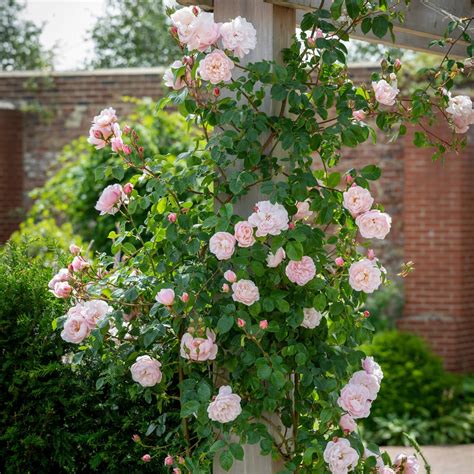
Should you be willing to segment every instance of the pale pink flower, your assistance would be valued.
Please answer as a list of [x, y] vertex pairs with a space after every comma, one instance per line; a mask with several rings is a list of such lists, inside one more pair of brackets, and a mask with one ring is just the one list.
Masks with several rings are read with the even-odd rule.
[[58, 282], [56, 283], [52, 292], [57, 298], [68, 298], [70, 295], [72, 291], [72, 287], [70, 286], [68, 282], [64, 281], [65, 282]]
[[177, 214], [175, 213], [169, 213], [167, 217], [167, 220], [171, 223], [175, 223], [177, 219]]
[[346, 413], [346, 414], [342, 415], [339, 421], [339, 425], [343, 431], [347, 434], [349, 434], [353, 432], [357, 429], [357, 425], [355, 421], [350, 415]]
[[327, 464], [332, 474], [346, 474], [351, 470], [355, 469], [359, 461], [359, 457], [356, 450], [352, 448], [349, 441], [343, 438], [338, 438], [333, 441], [329, 441], [324, 451], [324, 459]]
[[[212, 13], [200, 12], [189, 26], [186, 44], [189, 50], [197, 50], [202, 52], [206, 51], [209, 47], [217, 42], [220, 36], [220, 25], [214, 22], [214, 17]], [[178, 28], [178, 36], [180, 31]]]
[[462, 95], [453, 97], [449, 96], [448, 106], [445, 111], [450, 114], [452, 117], [456, 133], [464, 133], [468, 130], [470, 125], [474, 124], [474, 111], [472, 101], [469, 96], [463, 96]]
[[181, 296], [180, 295], [180, 299], [183, 303], [187, 303], [189, 300], [189, 294], [187, 292], [183, 292]]
[[304, 286], [306, 284], [314, 278], [316, 274], [316, 268], [314, 262], [312, 258], [308, 256], [303, 256], [301, 260], [297, 261], [291, 260], [286, 267], [285, 272], [290, 281], [300, 286]]
[[167, 466], [172, 466], [174, 463], [175, 462], [173, 456], [169, 455], [167, 455], [164, 461], [164, 465]]
[[76, 314], [67, 318], [64, 324], [64, 327], [61, 333], [61, 338], [67, 342], [78, 344], [82, 342], [85, 338], [89, 336], [90, 332], [89, 326], [84, 318], [80, 314]]
[[220, 25], [220, 30], [221, 38], [224, 49], [232, 50], [235, 56], [242, 58], [256, 47], [256, 31], [253, 25], [244, 18], [239, 16], [230, 21]]
[[232, 290], [233, 292], [232, 297], [234, 301], [250, 306], [260, 299], [259, 290], [255, 283], [250, 280], [242, 279], [232, 284]]
[[363, 121], [366, 117], [366, 113], [362, 110], [355, 110], [357, 111], [353, 111], [352, 115], [355, 120], [359, 121]]
[[99, 127], [105, 127], [110, 126], [114, 123], [117, 122], [117, 117], [116, 112], [113, 108], [109, 107], [109, 108], [104, 109], [98, 114], [100, 115], [95, 116], [93, 120], [93, 123]]
[[71, 263], [72, 271], [79, 272], [89, 267], [91, 265], [84, 258], [80, 256], [75, 256]]
[[52, 279], [49, 281], [48, 286], [49, 289], [54, 290], [55, 285], [60, 282], [64, 282], [68, 280], [71, 275], [70, 274], [69, 270], [67, 268], [63, 268], [58, 271], [58, 273], [54, 275]]
[[95, 126], [92, 126], [89, 131], [89, 136], [87, 140], [89, 144], [94, 145], [97, 150], [102, 149], [107, 145], [107, 140], [111, 134], [110, 130], [104, 129], [99, 128]]
[[352, 288], [357, 291], [362, 291], [366, 293], [372, 293], [380, 286], [382, 281], [381, 276], [382, 274], [380, 269], [376, 266], [375, 262], [367, 259], [363, 259], [357, 262], [352, 263], [349, 269], [349, 283]]
[[354, 217], [365, 212], [369, 211], [374, 201], [373, 198], [368, 190], [356, 185], [351, 187], [343, 193], [343, 205]]
[[245, 327], [246, 326], [246, 322], [242, 318], [238, 318], [237, 321], [237, 325], [241, 328]]
[[231, 258], [234, 252], [235, 248], [236, 241], [235, 237], [231, 234], [227, 232], [216, 232], [211, 238], [209, 242], [209, 248], [210, 252], [214, 254], [218, 260], [226, 260]]
[[204, 81], [208, 81], [213, 84], [217, 84], [221, 82], [227, 82], [231, 80], [232, 76], [232, 69], [234, 68], [234, 64], [232, 60], [228, 58], [224, 52], [216, 49], [201, 60], [197, 70], [197, 72]]
[[341, 391], [340, 396], [337, 401], [338, 405], [355, 419], [369, 417], [371, 406], [370, 394], [366, 387], [359, 385], [347, 384]]
[[228, 293], [230, 290], [230, 286], [226, 283], [225, 282], [222, 286], [222, 291], [226, 293]]
[[114, 135], [112, 139], [111, 140], [111, 147], [114, 152], [117, 152], [122, 151], [124, 143], [123, 142], [122, 137], [122, 133], [120, 129], [120, 127], [118, 123], [114, 123], [112, 126], [112, 130]]
[[243, 247], [243, 248], [252, 246], [256, 241], [253, 232], [253, 227], [249, 222], [245, 221], [240, 221], [235, 225], [234, 230], [234, 235], [239, 247]]
[[297, 213], [293, 215], [292, 219], [294, 223], [300, 220], [306, 221], [313, 218], [314, 215], [312, 211], [310, 211], [310, 205], [309, 201], [304, 201], [302, 202], [297, 202], [296, 206], [297, 208]]
[[380, 467], [377, 471], [377, 474], [396, 474], [396, 470], [395, 472], [391, 467], [387, 466], [382, 466], [384, 467]]
[[130, 370], [132, 375], [132, 379], [144, 387], [151, 387], [161, 382], [162, 378], [162, 373], [160, 369], [161, 363], [157, 360], [147, 355], [137, 357], [136, 362], [131, 366]]
[[407, 455], [403, 453], [398, 455], [395, 459], [394, 463], [394, 467], [397, 467], [396, 472], [402, 474], [418, 474], [419, 470], [419, 463], [416, 457], [412, 455], [407, 456]]
[[69, 247], [69, 252], [73, 255], [77, 255], [81, 253], [81, 248], [78, 246], [74, 244], [71, 244]]
[[367, 254], [367, 258], [370, 260], [374, 260], [376, 258], [375, 255], [375, 251], [372, 249], [368, 249]]
[[266, 260], [267, 262], [267, 266], [271, 268], [275, 268], [276, 267], [286, 258], [286, 254], [284, 249], [280, 246], [275, 253], [276, 254], [270, 253], [269, 253]]
[[232, 393], [232, 390], [230, 386], [221, 386], [219, 389], [219, 393], [209, 405], [207, 409], [207, 412], [210, 419], [222, 423], [227, 423], [235, 420], [240, 414], [242, 410], [240, 405], [241, 401], [241, 397], [239, 395]]
[[359, 215], [356, 219], [356, 225], [358, 226], [361, 236], [365, 238], [373, 238], [384, 239], [389, 232], [391, 227], [391, 218], [389, 215], [378, 210], [371, 210]]
[[339, 256], [335, 260], [335, 264], [340, 267], [342, 267], [344, 264], [345, 263], [343, 258]]
[[349, 381], [349, 384], [360, 385], [364, 386], [368, 391], [370, 400], [375, 400], [380, 389], [380, 384], [376, 376], [371, 374], [368, 374], [365, 370], [361, 370], [354, 373]]
[[[178, 35], [179, 40], [183, 43], [187, 43], [191, 37], [193, 32], [192, 30], [192, 26], [196, 19], [196, 15], [193, 11], [193, 7], [187, 7], [176, 10], [170, 17], [173, 25], [176, 27]], [[196, 14], [200, 14], [200, 9], [198, 9]]]
[[113, 215], [117, 213], [122, 203], [126, 201], [126, 196], [120, 184], [114, 184], [106, 187], [103, 191], [96, 204], [95, 209], [100, 211], [100, 215], [109, 214]]
[[175, 293], [173, 289], [162, 289], [156, 294], [155, 298], [157, 302], [166, 306], [172, 306], [174, 303], [175, 297]]
[[375, 376], [380, 384], [383, 378], [383, 372], [380, 366], [377, 362], [375, 362], [374, 358], [370, 356], [368, 356], [362, 360], [362, 366], [363, 368], [367, 373]]
[[393, 80], [393, 85], [391, 85], [385, 80], [383, 79], [377, 82], [372, 82], [372, 86], [375, 93], [375, 97], [377, 101], [381, 104], [385, 105], [390, 106], [394, 105], [396, 97], [400, 91], [397, 87], [397, 82]]
[[112, 312], [113, 308], [104, 301], [100, 300], [91, 300], [83, 303], [79, 303], [77, 306], [81, 306], [80, 310], [90, 329], [92, 329], [96, 327], [99, 321], [101, 321], [107, 314]]
[[259, 322], [259, 325], [260, 329], [264, 330], [268, 328], [268, 322], [267, 320], [263, 320]]
[[179, 60], [177, 60], [172, 63], [170, 67], [166, 69], [163, 76], [163, 80], [166, 86], [174, 89], [175, 90], [179, 90], [185, 87], [186, 83], [182, 75], [180, 75], [175, 78], [175, 71], [183, 67], [183, 63]]
[[302, 327], [309, 329], [313, 329], [318, 326], [319, 326], [320, 323], [322, 318], [322, 314], [315, 309], [313, 308], [304, 308], [303, 310], [304, 314], [304, 318], [302, 323], [301, 324]]
[[206, 339], [199, 337], [194, 337], [188, 332], [184, 334], [181, 340], [181, 347], [180, 353], [183, 358], [195, 361], [200, 361], [215, 360], [218, 351], [218, 347], [215, 343], [216, 338], [214, 332], [208, 329], [206, 331]]
[[235, 273], [231, 270], [227, 270], [224, 274], [224, 277], [228, 282], [233, 283], [237, 280], [237, 277]]
[[146, 455], [143, 455], [141, 459], [142, 459], [142, 461], [147, 463], [151, 461], [151, 456], [148, 454], [144, 454]]
[[248, 218], [248, 222], [253, 226], [257, 228], [256, 236], [259, 237], [270, 235], [278, 235], [283, 231], [288, 229], [289, 218], [288, 213], [284, 207], [278, 203], [273, 204], [269, 201], [261, 201], [256, 204], [254, 213]]

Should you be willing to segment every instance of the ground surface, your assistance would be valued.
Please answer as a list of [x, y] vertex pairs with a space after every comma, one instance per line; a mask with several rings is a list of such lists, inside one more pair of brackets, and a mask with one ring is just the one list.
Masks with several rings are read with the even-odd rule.
[[[453, 446], [431, 446], [423, 447], [422, 451], [430, 464], [432, 469], [430, 474], [474, 474], [474, 444], [469, 445]], [[384, 449], [391, 455], [392, 459], [397, 454], [401, 452], [408, 454], [412, 454], [414, 450], [406, 447], [395, 447], [391, 446]], [[425, 474], [426, 470], [422, 468], [419, 474]]]

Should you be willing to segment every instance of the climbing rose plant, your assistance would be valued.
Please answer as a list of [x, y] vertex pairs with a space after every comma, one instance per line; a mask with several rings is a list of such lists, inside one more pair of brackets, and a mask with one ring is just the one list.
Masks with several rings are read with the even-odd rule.
[[[370, 192], [370, 182], [379, 178], [380, 170], [373, 165], [340, 173], [340, 149], [376, 139], [373, 123], [393, 138], [406, 134], [408, 123], [422, 127], [414, 136], [417, 146], [434, 146], [436, 158], [448, 150], [461, 150], [466, 140], [462, 135], [474, 121], [471, 99], [451, 94], [455, 76], [463, 72], [465, 64], [445, 58], [438, 69], [432, 69], [429, 86], [404, 96], [396, 81], [402, 64], [387, 57], [369, 86], [354, 84], [347, 72], [345, 43], [356, 25], [381, 37], [392, 30], [392, 20], [397, 14], [383, 2], [345, 1], [334, 1], [330, 10], [322, 8], [305, 15], [291, 48], [283, 50], [283, 65], [268, 61], [245, 63], [245, 56], [257, 46], [258, 31], [241, 16], [221, 24], [197, 7], [171, 11], [172, 33], [184, 55], [165, 72], [164, 81], [173, 91], [158, 106], [174, 105], [202, 135], [193, 148], [172, 163], [167, 155], [150, 156], [133, 127], [120, 125], [114, 108], [104, 109], [93, 121], [88, 141], [97, 148], [109, 148], [123, 159], [121, 166], [96, 172], [114, 176], [120, 181], [127, 167], [137, 171], [129, 183], [105, 187], [96, 204], [97, 213], [117, 216], [117, 229], [110, 233], [113, 254], [92, 259], [75, 245], [71, 245], [72, 262], [54, 276], [49, 287], [57, 297], [70, 299], [71, 309], [56, 323], [63, 339], [79, 347], [72, 361], [79, 364], [85, 351], [92, 351], [103, 364], [103, 373], [96, 385], [129, 383], [131, 398], [141, 396], [156, 406], [157, 416], [144, 436], [158, 432], [165, 444], [144, 447], [142, 462], [156, 462], [178, 472], [206, 473], [216, 461], [226, 470], [244, 457], [244, 444], [259, 444], [262, 454], [283, 460], [283, 473], [418, 473], [417, 457], [400, 455], [393, 461], [371, 443], [365, 446], [357, 431], [357, 420], [369, 416], [384, 376], [377, 362], [361, 353], [359, 346], [371, 339], [373, 328], [363, 307], [366, 297], [389, 280], [382, 263], [369, 248], [372, 239], [384, 239], [390, 231], [391, 218]], [[445, 120], [447, 134], [440, 138], [429, 128], [437, 120]], [[467, 41], [468, 20], [449, 26]], [[137, 225], [134, 216], [146, 210], [146, 219]], [[142, 444], [139, 433], [133, 439]]]

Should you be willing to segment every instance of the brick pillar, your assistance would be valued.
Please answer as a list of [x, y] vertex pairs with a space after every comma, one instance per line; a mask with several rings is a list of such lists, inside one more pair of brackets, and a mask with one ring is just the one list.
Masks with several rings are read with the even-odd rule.
[[22, 116], [21, 111], [5, 109], [0, 109], [0, 221], [0, 243], [4, 243], [10, 236], [13, 231], [17, 229], [21, 220], [19, 210], [22, 206], [23, 194], [22, 132]]
[[406, 300], [403, 317], [399, 322], [400, 329], [417, 333], [427, 340], [436, 353], [444, 358], [446, 369], [459, 372], [474, 371], [474, 139], [474, 131], [471, 126], [468, 146], [460, 156], [447, 156], [445, 162], [432, 162], [430, 150], [415, 148], [407, 139], [404, 160], [404, 178], [405, 182], [404, 205], [404, 260], [414, 260], [416, 270], [405, 279]]

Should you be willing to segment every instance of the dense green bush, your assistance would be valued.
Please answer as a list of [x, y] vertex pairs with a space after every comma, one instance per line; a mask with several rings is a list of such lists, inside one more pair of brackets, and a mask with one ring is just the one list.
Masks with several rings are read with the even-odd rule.
[[[45, 250], [42, 244], [44, 237], [53, 238], [61, 248], [67, 248], [72, 240], [90, 242], [92, 250], [105, 251], [110, 249], [111, 242], [107, 237], [110, 231], [115, 229], [115, 221], [112, 215], [97, 219], [97, 212], [94, 207], [101, 192], [108, 185], [120, 180], [125, 180], [134, 173], [123, 170], [120, 157], [107, 151], [94, 149], [86, 140], [87, 130], [84, 130], [84, 136], [72, 142], [64, 148], [59, 157], [55, 172], [44, 186], [33, 191], [31, 195], [35, 200], [34, 205], [21, 226], [20, 232], [14, 235], [13, 240], [18, 241], [23, 235], [37, 242], [33, 243], [36, 253], [43, 255]], [[166, 155], [166, 159], [173, 163], [178, 155], [188, 150], [197, 136], [195, 131], [189, 127], [185, 120], [178, 114], [155, 110], [155, 104], [150, 101], [127, 99], [136, 103], [135, 112], [128, 118], [138, 133], [148, 157], [159, 160], [158, 155]], [[142, 217], [137, 213], [134, 218], [138, 223]], [[106, 173], [101, 172], [105, 167]]]
[[[121, 473], [126, 472], [158, 472], [155, 463], [153, 469], [140, 460], [146, 449], [132, 441], [131, 436], [137, 432], [149, 443], [158, 444], [156, 436], [165, 433], [165, 420], [159, 417], [156, 404], [146, 402], [143, 397], [130, 396], [129, 390], [132, 383], [129, 378], [119, 379], [115, 386], [105, 385], [96, 391], [96, 382], [102, 374], [91, 360], [84, 359], [79, 366], [63, 362], [62, 357], [69, 347], [51, 327], [53, 320], [64, 312], [63, 304], [45, 290], [52, 271], [45, 268], [39, 259], [33, 260], [24, 248], [8, 245], [0, 255], [0, 473], [93, 472]], [[154, 439], [143, 436], [154, 428]]]
[[432, 353], [423, 340], [416, 335], [392, 331], [378, 333], [370, 346], [364, 347], [364, 351], [373, 356], [381, 366], [384, 372], [384, 377], [377, 400], [374, 404], [370, 418], [364, 420], [365, 437], [376, 443], [396, 445], [406, 442], [402, 432], [410, 433], [421, 444], [451, 444], [474, 442], [474, 389], [472, 379], [446, 372], [443, 367], [441, 359]]

